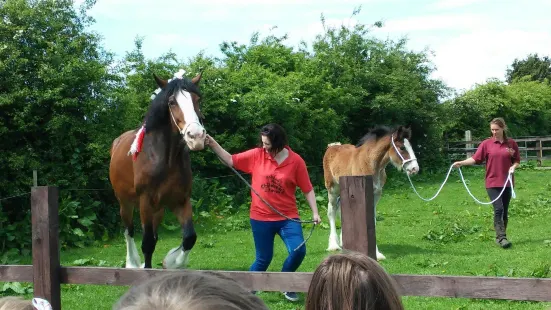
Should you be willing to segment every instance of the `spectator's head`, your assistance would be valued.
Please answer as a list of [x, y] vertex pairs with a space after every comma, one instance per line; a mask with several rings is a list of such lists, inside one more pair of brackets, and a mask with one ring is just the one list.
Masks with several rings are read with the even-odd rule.
[[402, 310], [403, 306], [394, 281], [376, 261], [363, 254], [354, 252], [349, 252], [329, 256], [320, 264], [314, 273], [308, 292], [306, 300], [306, 310], [335, 310], [339, 309], [346, 310]]
[[0, 310], [33, 310], [32, 302], [29, 300], [25, 300], [20, 297], [15, 297], [10, 296], [6, 297], [0, 298]]
[[195, 310], [229, 310], [268, 309], [261, 299], [246, 290], [236, 281], [216, 273], [191, 271], [177, 272], [150, 279], [139, 285], [133, 287], [114, 305], [113, 310], [176, 310], [180, 309]]

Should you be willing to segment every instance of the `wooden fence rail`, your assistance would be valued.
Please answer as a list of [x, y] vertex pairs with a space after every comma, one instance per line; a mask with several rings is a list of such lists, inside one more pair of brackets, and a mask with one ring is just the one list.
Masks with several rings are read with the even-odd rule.
[[[58, 190], [54, 186], [32, 187], [32, 226], [33, 265], [0, 265], [0, 282], [34, 282], [34, 296], [49, 300], [54, 310], [61, 309], [60, 284], [86, 284], [130, 286], [145, 278], [153, 277], [168, 272], [187, 272], [184, 270], [180, 271], [156, 269], [134, 269], [91, 267], [66, 267], [60, 265], [58, 231]], [[477, 298], [541, 301], [551, 301], [551, 279], [459, 276], [412, 275], [392, 274], [398, 285], [402, 296], [421, 296]], [[343, 245], [345, 249], [359, 251], [375, 258], [375, 225], [373, 217], [373, 180], [371, 176], [341, 177], [341, 205], [342, 211]], [[236, 280], [249, 290], [266, 291], [288, 291], [307, 292], [313, 272], [297, 272], [291, 273], [273, 272], [224, 271], [208, 270], [226, 275]]]
[[[521, 153], [521, 160], [525, 161], [533, 159], [537, 161], [538, 166], [542, 166], [543, 160], [551, 159], [551, 137], [547, 136], [543, 136], [541, 137], [513, 138], [519, 146], [519, 150]], [[447, 143], [446, 151], [450, 160], [454, 160], [463, 159], [467, 157], [472, 156], [477, 149], [478, 145], [483, 141], [470, 140], [470, 132], [466, 131], [465, 137], [466, 139], [462, 141], [453, 141]], [[543, 154], [548, 151], [547, 155]]]

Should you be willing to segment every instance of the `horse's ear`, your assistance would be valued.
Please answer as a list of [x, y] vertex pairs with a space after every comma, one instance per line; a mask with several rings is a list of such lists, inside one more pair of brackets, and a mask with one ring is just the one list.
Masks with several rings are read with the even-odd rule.
[[403, 126], [403, 134], [404, 138], [411, 139], [412, 131], [411, 124], [408, 123], [404, 128]]
[[407, 133], [408, 129], [401, 125], [399, 125], [396, 131], [396, 135], [397, 139], [402, 140]]
[[202, 77], [203, 70], [202, 70], [192, 79], [192, 83], [196, 85], [199, 83]]
[[168, 81], [166, 80], [164, 80], [160, 78], [154, 73], [153, 74], [154, 78], [158, 86], [162, 89], [166, 88], [165, 87], [168, 83]]

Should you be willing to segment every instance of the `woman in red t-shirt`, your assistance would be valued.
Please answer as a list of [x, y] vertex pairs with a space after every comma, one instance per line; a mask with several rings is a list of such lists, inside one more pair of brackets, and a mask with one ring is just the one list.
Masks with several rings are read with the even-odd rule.
[[[517, 143], [512, 138], [508, 138], [506, 133], [507, 129], [505, 122], [502, 118], [494, 118], [490, 123], [490, 128], [492, 133], [492, 137], [485, 140], [478, 146], [477, 150], [473, 156], [462, 161], [455, 162], [453, 166], [457, 168], [466, 165], [480, 164], [486, 161], [485, 186], [491, 201], [497, 198], [501, 192], [509, 174], [513, 174], [515, 170], [520, 164], [520, 155]], [[511, 243], [507, 240], [506, 233], [508, 218], [508, 209], [511, 197], [511, 184], [507, 183], [507, 187], [500, 198], [493, 203], [494, 211], [494, 226], [496, 234], [496, 243], [504, 248], [510, 247]], [[512, 178], [513, 183], [515, 178]]]
[[[250, 219], [256, 251], [256, 258], [249, 271], [266, 271], [273, 257], [274, 238], [276, 234], [280, 236], [285, 244], [289, 254], [282, 267], [282, 272], [292, 272], [296, 271], [304, 259], [306, 252], [305, 244], [301, 245], [304, 240], [301, 223], [289, 219], [300, 220], [295, 195], [298, 186], [304, 194], [313, 213], [313, 221], [317, 224], [321, 222], [316, 203], [315, 195], [304, 160], [288, 146], [286, 133], [282, 127], [276, 124], [268, 124], [262, 128], [260, 135], [262, 146], [232, 155], [225, 150], [211, 137], [207, 135], [205, 143], [217, 154], [224, 164], [252, 175], [252, 187], [256, 193], [262, 196], [261, 200], [251, 189], [252, 198], [250, 212]], [[285, 297], [293, 302], [298, 300], [297, 294], [293, 292], [285, 292]], [[262, 201], [263, 199], [285, 216], [280, 215]]]

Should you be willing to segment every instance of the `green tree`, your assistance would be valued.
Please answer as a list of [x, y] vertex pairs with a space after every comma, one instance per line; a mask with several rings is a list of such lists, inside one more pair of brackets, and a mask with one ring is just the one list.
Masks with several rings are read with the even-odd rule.
[[549, 83], [551, 82], [551, 60], [548, 56], [540, 57], [537, 53], [528, 55], [525, 59], [515, 59], [511, 67], [507, 69], [506, 76], [506, 80], [508, 83], [512, 83], [520, 79], [525, 78], [532, 81], [546, 82]]
[[378, 21], [372, 25], [359, 24], [353, 27], [342, 26], [335, 28], [328, 27], [324, 24], [325, 32], [314, 40], [312, 47], [314, 54], [307, 70], [309, 76], [319, 82], [316, 86], [318, 100], [334, 111], [336, 115], [343, 117], [341, 124], [341, 140], [348, 140], [354, 143], [372, 127], [376, 125], [410, 125], [413, 130], [413, 140], [420, 162], [430, 162], [436, 166], [443, 159], [434, 149], [439, 149], [442, 133], [439, 125], [441, 113], [439, 99], [447, 89], [440, 81], [431, 79], [430, 75], [434, 69], [428, 58], [427, 52], [408, 51], [405, 38], [396, 42], [389, 40], [380, 40], [370, 35], [371, 27], [383, 27]]
[[536, 81], [519, 81], [508, 85], [501, 81], [494, 79], [482, 84], [444, 104], [446, 114], [450, 116], [444, 125], [447, 138], [454, 140], [463, 140], [465, 130], [471, 130], [473, 139], [483, 139], [489, 137], [489, 122], [496, 117], [503, 117], [509, 127], [511, 136], [546, 135], [551, 132], [551, 88], [548, 84]]
[[[84, 30], [92, 21], [84, 12], [93, 2], [86, 3], [80, 12], [75, 11], [72, 0], [43, 0], [39, 1], [7, 0], [0, 7], [0, 109], [0, 170], [2, 174], [0, 181], [0, 197], [28, 191], [32, 183], [32, 170], [38, 170], [39, 185], [56, 185], [62, 188], [61, 198], [78, 197], [89, 200], [108, 200], [109, 191], [84, 193], [66, 190], [70, 188], [106, 188], [109, 142], [106, 138], [110, 136], [108, 124], [116, 122], [117, 106], [108, 97], [112, 89], [112, 82], [117, 80], [109, 68], [112, 61], [111, 56], [100, 47], [100, 39], [96, 34]], [[14, 221], [28, 215], [29, 199], [19, 200], [6, 200], [1, 202], [3, 215]], [[99, 209], [90, 211], [103, 213]]]

